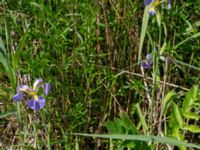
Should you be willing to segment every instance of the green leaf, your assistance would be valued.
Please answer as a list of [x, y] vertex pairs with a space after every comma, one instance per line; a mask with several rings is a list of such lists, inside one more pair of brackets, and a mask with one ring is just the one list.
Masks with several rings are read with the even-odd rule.
[[138, 63], [140, 63], [141, 59], [141, 55], [144, 41], [145, 37], [148, 24], [149, 18], [149, 13], [148, 12], [151, 6], [152, 5], [148, 5], [147, 7], [146, 5], [143, 16], [142, 25], [140, 37], [139, 51], [138, 54]]
[[173, 49], [176, 49], [183, 44], [192, 39], [194, 39], [200, 37], [200, 32], [199, 32], [195, 34], [190, 37], [189, 37], [181, 42], [174, 46]]
[[163, 114], [166, 114], [167, 110], [169, 107], [170, 102], [172, 101], [174, 96], [176, 95], [175, 91], [169, 91], [165, 97], [164, 100], [163, 105], [162, 109], [163, 107]]
[[116, 119], [112, 120], [114, 121], [109, 121], [105, 123], [105, 125], [107, 129], [110, 133], [119, 134], [137, 134], [138, 132], [136, 127], [133, 123], [129, 118], [127, 114], [125, 112], [121, 112], [123, 113], [120, 113], [120, 118]]
[[161, 26], [161, 14], [158, 12], [160, 11], [156, 12], [156, 17], [159, 29]]
[[6, 54], [6, 49], [3, 42], [2, 38], [0, 36], [0, 47], [4, 54]]
[[198, 127], [194, 125], [183, 125], [185, 126], [181, 129], [189, 131], [193, 133], [200, 133], [200, 127]]
[[18, 45], [18, 47], [15, 54], [14, 55], [13, 61], [14, 69], [17, 65], [17, 64], [19, 61], [20, 54], [22, 53], [24, 47], [29, 36], [29, 29], [27, 29], [27, 30], [22, 37]]
[[[175, 138], [180, 141], [184, 141], [184, 136], [180, 130], [180, 129], [175, 127], [172, 131], [172, 132], [171, 136]], [[185, 146], [178, 146], [180, 150], [187, 150]]]
[[155, 142], [153, 141], [160, 143], [173, 145], [178, 146], [183, 146], [187, 147], [200, 149], [200, 145], [193, 144], [180, 141], [179, 141], [174, 138], [165, 137], [157, 136], [138, 135], [132, 135], [116, 134], [95, 134], [79, 133], [72, 133], [71, 135], [83, 136], [87, 137], [102, 138], [118, 139], [121, 140], [134, 140], [138, 141]]
[[176, 106], [175, 102], [173, 105], [173, 109], [172, 113], [174, 113], [171, 115], [175, 118], [178, 123], [180, 128], [183, 126], [183, 121], [180, 110], [178, 106], [177, 104]]
[[128, 113], [122, 112], [120, 114], [120, 119], [123, 124], [123, 127], [127, 129], [125, 130], [127, 130], [129, 134], [137, 134], [138, 132], [136, 127], [133, 122], [132, 122], [127, 114]]
[[4, 67], [9, 78], [11, 82], [13, 88], [15, 88], [16, 78], [15, 77], [15, 73], [8, 60], [7, 57], [5, 57], [1, 52], [0, 54], [0, 62]]
[[4, 67], [6, 70], [9, 70], [9, 66], [6, 58], [1, 52], [0, 54], [0, 62]]
[[144, 115], [143, 115], [140, 107], [138, 103], [136, 104], [137, 112], [138, 114], [143, 127], [143, 128], [145, 135], [148, 129], [147, 123], [146, 123]]
[[171, 136], [175, 138], [180, 141], [183, 141], [184, 140], [184, 136], [183, 135], [180, 131], [180, 129], [175, 127], [175, 128], [172, 129], [172, 131]]
[[200, 116], [191, 112], [184, 112], [182, 113], [185, 118], [188, 119], [193, 119], [197, 121], [199, 120]]
[[192, 106], [196, 100], [197, 98], [198, 88], [199, 87], [195, 85], [190, 89], [191, 90], [187, 92], [183, 102], [182, 107], [183, 112], [189, 112], [192, 107]]
[[3, 118], [9, 117], [9, 116], [14, 114], [18, 111], [11, 111], [13, 112], [8, 112], [0, 113], [0, 119]]
[[174, 59], [175, 64], [180, 64], [189, 68], [191, 68], [195, 70], [200, 71], [200, 68], [190, 64], [186, 63], [185, 62]]
[[130, 140], [126, 140], [121, 143], [122, 147], [122, 149], [127, 147], [130, 148], [137, 150], [150, 150], [150, 147], [148, 147], [147, 143], [143, 141], [136, 141]]
[[116, 120], [106, 122], [105, 125], [108, 131], [111, 133], [118, 134], [116, 133], [120, 134], [118, 133], [124, 133], [122, 131], [122, 127], [121, 123], [119, 119], [114, 119]]

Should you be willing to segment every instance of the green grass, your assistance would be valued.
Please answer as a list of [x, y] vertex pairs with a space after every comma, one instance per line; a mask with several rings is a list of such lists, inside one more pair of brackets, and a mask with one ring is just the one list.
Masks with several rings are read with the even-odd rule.
[[[148, 16], [149, 6], [145, 8], [140, 0], [113, 1], [43, 0], [7, 0], [0, 3], [0, 136], [0, 149], [7, 149], [121, 149], [127, 147], [135, 149], [142, 145], [146, 148], [157, 149], [184, 149], [191, 146], [186, 143], [194, 143], [197, 149], [200, 140], [199, 131], [200, 102], [199, 85], [200, 61], [199, 57], [200, 39], [200, 6], [197, 0], [192, 1], [188, 0], [184, 2], [179, 0], [174, 1], [171, 10], [164, 9], [164, 5], [157, 8], [157, 16]], [[31, 85], [39, 77], [51, 84], [51, 92], [46, 98], [46, 104], [44, 109], [34, 112], [26, 106], [26, 100], [20, 103], [13, 102], [12, 98], [16, 91], [17, 85], [24, 84]], [[140, 64], [145, 58], [147, 53], [151, 53], [154, 60], [153, 68], [146, 70], [141, 70]], [[105, 136], [112, 139], [95, 139], [88, 137], [75, 136], [68, 133], [82, 133], [86, 136]], [[110, 129], [105, 125], [109, 122], [120, 136], [117, 141]], [[139, 136], [140, 142], [130, 142], [123, 139]], [[168, 64], [159, 58], [165, 55], [172, 64]], [[168, 141], [167, 137], [176, 138], [176, 140]], [[190, 104], [186, 112], [186, 102]], [[150, 136], [157, 138], [152, 142]], [[122, 113], [126, 114], [123, 119]], [[164, 139], [159, 139], [160, 135]], [[152, 143], [151, 148], [148, 143]]]

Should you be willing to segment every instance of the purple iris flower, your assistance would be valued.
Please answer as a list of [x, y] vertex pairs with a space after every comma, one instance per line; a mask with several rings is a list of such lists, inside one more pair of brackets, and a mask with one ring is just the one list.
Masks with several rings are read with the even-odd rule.
[[146, 60], [144, 60], [141, 64], [141, 66], [145, 69], [150, 69], [152, 67], [153, 61], [151, 55], [152, 54], [147, 54], [146, 56]]
[[150, 16], [152, 16], [156, 14], [155, 8], [153, 7], [151, 7], [148, 12]]
[[[150, 5], [151, 3], [151, 6], [148, 13], [149, 13], [150, 17], [151, 16], [156, 14], [155, 8], [159, 5], [161, 5], [159, 4], [164, 2], [166, 1], [154, 0], [144, 0], [144, 6]], [[167, 9], [170, 9], [172, 4], [172, 0], [168, 0], [168, 4]]]
[[45, 95], [48, 95], [49, 91], [50, 91], [51, 87], [49, 83], [45, 83], [43, 86], [43, 91]]
[[46, 100], [41, 96], [38, 96], [37, 99], [31, 98], [33, 99], [29, 100], [27, 104], [29, 108], [34, 109], [32, 110], [36, 111], [43, 108], [45, 105]]
[[[150, 8], [148, 12], [150, 16], [152, 16], [156, 14], [155, 7], [156, 6], [152, 5]], [[152, 3], [153, 4], [153, 2], [156, 0], [144, 0], [144, 6], [146, 6]]]
[[144, 0], [144, 5], [146, 6], [153, 2], [155, 0]]
[[45, 95], [49, 95], [48, 94], [50, 90], [50, 84], [48, 83], [44, 83], [43, 85], [43, 80], [41, 79], [36, 79], [36, 80], [33, 85], [33, 87], [30, 87], [26, 85], [21, 85], [18, 87], [17, 88], [17, 94], [13, 96], [13, 100], [16, 102], [20, 101], [24, 98], [24, 94], [26, 94], [32, 97], [29, 101], [28, 99], [28, 104], [27, 102], [28, 107], [35, 111], [36, 111], [43, 108], [45, 105], [46, 100], [42, 96], [38, 96], [37, 93], [39, 89], [39, 88], [43, 88], [43, 91]]
[[172, 0], [168, 0], [168, 5], [167, 9], [169, 10], [170, 9], [172, 4]]
[[21, 86], [17, 87], [17, 94], [13, 96], [13, 100], [16, 101], [21, 101], [23, 99], [24, 95], [25, 94], [21, 91], [19, 89], [23, 87], [23, 85], [19, 85]]

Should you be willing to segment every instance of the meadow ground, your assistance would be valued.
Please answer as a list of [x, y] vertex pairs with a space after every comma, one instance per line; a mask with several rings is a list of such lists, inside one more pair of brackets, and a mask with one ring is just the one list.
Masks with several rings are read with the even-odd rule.
[[4, 150], [11, 149], [51, 149], [82, 150], [107, 149], [111, 150], [124, 149], [134, 149], [157, 150], [164, 149], [173, 150], [200, 149], [200, 89], [200, 4], [198, 0], [151, 1], [129, 0], [46, 0], [0, 0], [0, 149]]

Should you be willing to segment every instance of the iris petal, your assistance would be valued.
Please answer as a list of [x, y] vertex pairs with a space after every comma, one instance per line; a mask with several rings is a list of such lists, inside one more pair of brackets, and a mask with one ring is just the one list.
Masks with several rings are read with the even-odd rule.
[[167, 8], [168, 10], [171, 9], [171, 4], [169, 2]]
[[151, 60], [152, 59], [151, 54], [148, 53], [146, 56], [146, 60]]
[[152, 65], [144, 61], [143, 61], [141, 65], [144, 69], [150, 69]]
[[39, 87], [39, 85], [44, 81], [41, 79], [36, 79], [36, 80], [33, 85], [33, 90], [36, 91]]
[[30, 92], [31, 90], [29, 86], [25, 85], [20, 85], [18, 89], [18, 91], [23, 92]]
[[146, 60], [149, 65], [152, 65], [153, 63], [151, 54], [147, 54], [146, 56]]
[[34, 99], [29, 100], [27, 104], [29, 108], [30, 108], [35, 111], [36, 111], [43, 108], [45, 105], [45, 101], [46, 101], [42, 96], [38, 96], [38, 100], [34, 100]]
[[37, 101], [39, 104], [40, 105], [40, 109], [42, 109], [45, 105], [46, 100], [41, 96], [38, 96], [38, 101]]
[[153, 2], [153, 0], [144, 0], [144, 5], [146, 6]]
[[148, 12], [150, 16], [152, 16], [156, 14], [155, 8], [153, 7], [151, 8], [150, 8]]
[[21, 101], [22, 100], [24, 95], [23, 92], [19, 92], [15, 95], [14, 95], [12, 99], [17, 102], [17, 101]]
[[49, 83], [45, 83], [43, 88], [45, 95], [48, 95], [49, 91], [50, 91], [51, 87]]
[[40, 106], [37, 101], [33, 100], [29, 100], [27, 104], [29, 108], [30, 108], [35, 111], [39, 110], [40, 108]]

